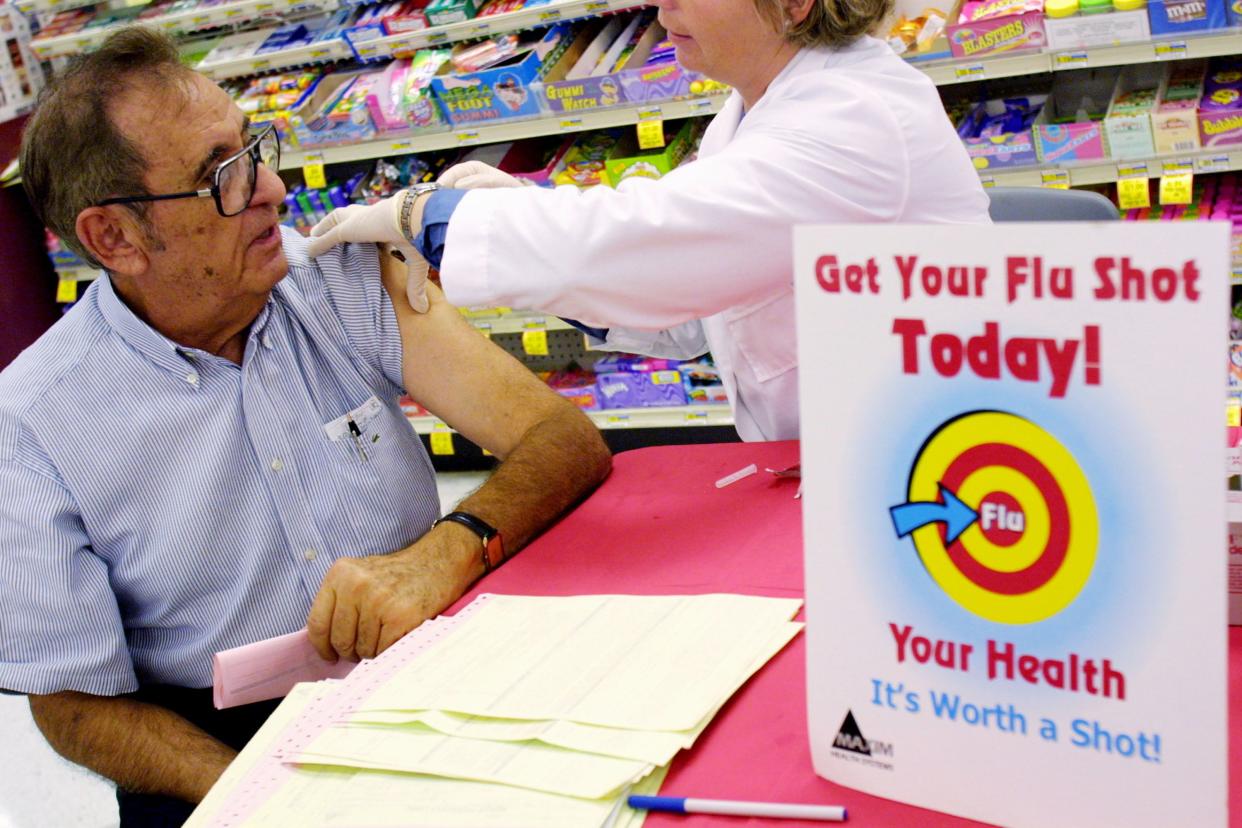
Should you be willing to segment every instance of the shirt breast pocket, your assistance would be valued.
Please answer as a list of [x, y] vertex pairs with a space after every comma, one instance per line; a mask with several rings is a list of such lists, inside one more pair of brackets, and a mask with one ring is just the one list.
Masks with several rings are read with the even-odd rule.
[[760, 383], [776, 378], [797, 367], [797, 339], [794, 327], [795, 321], [794, 292], [792, 285], [782, 291], [759, 302], [726, 313], [725, 318], [731, 339], [753, 377]]

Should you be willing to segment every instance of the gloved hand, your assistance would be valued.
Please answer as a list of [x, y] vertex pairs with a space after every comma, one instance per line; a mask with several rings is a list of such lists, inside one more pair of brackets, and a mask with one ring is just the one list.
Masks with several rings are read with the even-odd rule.
[[[414, 198], [412, 194], [405, 190], [371, 205], [353, 205], [335, 210], [312, 228], [308, 252], [311, 257], [317, 257], [332, 247], [345, 242], [370, 242], [389, 245], [402, 253], [407, 266], [407, 297], [413, 310], [421, 313], [427, 311], [429, 304], [426, 294], [426, 280], [429, 266], [409, 241], [406, 234], [408, 228], [401, 227], [401, 209], [406, 197]], [[420, 228], [422, 207], [426, 199], [416, 199], [408, 217], [408, 227]]]
[[480, 161], [467, 161], [449, 168], [437, 180], [445, 188], [469, 189], [518, 187], [524, 185], [523, 181]]

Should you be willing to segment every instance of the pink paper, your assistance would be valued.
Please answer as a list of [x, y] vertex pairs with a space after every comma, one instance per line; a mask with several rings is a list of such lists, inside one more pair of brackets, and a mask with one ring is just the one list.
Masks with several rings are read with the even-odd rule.
[[297, 683], [346, 677], [357, 664], [349, 661], [327, 662], [321, 658], [310, 643], [306, 629], [217, 653], [213, 658], [213, 702], [217, 710], [283, 696]]

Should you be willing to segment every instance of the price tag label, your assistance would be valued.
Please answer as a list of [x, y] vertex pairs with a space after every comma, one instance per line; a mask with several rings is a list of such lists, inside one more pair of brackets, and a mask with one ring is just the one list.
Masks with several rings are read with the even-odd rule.
[[225, 10], [225, 15], [226, 19], [230, 19], [235, 18], [240, 16], [244, 13], [243, 9], [239, 8], [230, 8]]
[[469, 144], [478, 142], [480, 139], [480, 133], [476, 130], [469, 130], [457, 133], [457, 140], [459, 145]]
[[1087, 52], [1083, 51], [1062, 53], [1055, 56], [1054, 61], [1054, 68], [1058, 70], [1064, 70], [1082, 68], [1088, 67], [1089, 61], [1089, 56]]
[[690, 411], [685, 413], [685, 421], [689, 424], [706, 424], [708, 419], [708, 414], [704, 411]]
[[1161, 205], [1189, 205], [1192, 199], [1193, 189], [1193, 173], [1185, 173], [1167, 174], [1161, 177], [1159, 185], [1159, 200]]
[[561, 9], [553, 9], [539, 13], [539, 19], [540, 23], [546, 23], [558, 21], [562, 18], [563, 14]]
[[484, 323], [475, 323], [475, 328], [486, 337], [489, 339], [492, 337], [492, 327], [490, 323], [482, 322]]
[[605, 419], [605, 424], [614, 427], [625, 427], [630, 425], [630, 419], [629, 415], [623, 414], [618, 415], [608, 415]]
[[437, 423], [430, 434], [429, 439], [432, 455], [448, 456], [455, 454], [453, 435], [452, 431], [445, 425], [441, 423]]
[[378, 46], [374, 44], [363, 44], [357, 47], [357, 52], [360, 58], [364, 60], [372, 59], [378, 56], [379, 50]]
[[637, 125], [638, 144], [640, 149], [657, 149], [665, 145], [663, 121], [658, 119], [655, 120], [641, 120]]
[[274, 3], [263, 2], [256, 5], [255, 8], [256, 13], [263, 14], [274, 11]]
[[688, 102], [688, 107], [691, 114], [698, 115], [709, 113], [713, 110], [715, 104], [714, 100], [707, 98], [700, 98]]
[[1150, 207], [1150, 196], [1148, 179], [1143, 176], [1139, 177], [1120, 178], [1117, 183], [1119, 207], [1123, 210], [1137, 209]]
[[1064, 189], [1068, 189], [1070, 184], [1068, 172], [1063, 170], [1046, 170], [1041, 172], [1041, 186], [1049, 188]]
[[586, 14], [597, 14], [608, 10], [609, 6], [607, 0], [592, 0], [585, 4], [585, 10]]
[[73, 279], [62, 279], [58, 281], [56, 295], [56, 302], [61, 303], [71, 303], [77, 301], [77, 281]]
[[395, 153], [408, 153], [413, 152], [413, 142], [409, 140], [402, 140], [391, 143], [391, 151]]
[[427, 43], [430, 45], [437, 45], [446, 42], [448, 38], [447, 32], [441, 31], [430, 33], [427, 38]]
[[176, 19], [165, 19], [158, 21], [162, 29], [169, 30], [176, 30], [179, 26], [179, 21]]
[[652, 106], [639, 110], [637, 114], [637, 120], [641, 121], [648, 120], [661, 120], [663, 117], [662, 108], [659, 106]]
[[542, 317], [528, 319], [523, 321], [522, 326], [524, 330], [546, 330], [546, 320]]
[[1242, 404], [1236, 398], [1232, 398], [1227, 403], [1227, 426], [1232, 427], [1242, 427]]
[[522, 333], [522, 343], [524, 352], [528, 355], [533, 356], [549, 356], [547, 334], [546, 330], [539, 330], [524, 330]]
[[1229, 171], [1229, 156], [1214, 156], [1212, 157], [1200, 157], [1196, 162], [1199, 173], [1211, 173]]
[[973, 64], [971, 65], [955, 67], [955, 78], [960, 81], [981, 80], [985, 78], [985, 68], [983, 64]]
[[577, 131], [583, 129], [583, 122], [582, 118], [572, 118], [562, 119], [559, 123], [559, 127], [561, 131]]
[[490, 22], [476, 23], [471, 30], [471, 36], [486, 36], [490, 35], [492, 31], [492, 27]]
[[322, 161], [307, 163], [303, 163], [303, 175], [307, 187], [313, 189], [321, 189], [327, 187], [324, 165]]
[[191, 18], [190, 22], [192, 26], [200, 27], [208, 24], [211, 20], [210, 15], [196, 15]]
[[1186, 58], [1188, 53], [1187, 44], [1185, 41], [1172, 41], [1168, 42], [1161, 42], [1154, 44], [1154, 58], [1157, 60], [1176, 60]]
[[981, 183], [984, 188], [991, 188], [995, 186], [995, 178], [988, 176], [981, 176], [980, 179]]
[[1145, 162], [1120, 164], [1117, 168], [1118, 179], [1127, 178], [1141, 177], [1146, 178], [1148, 173], [1148, 168]]
[[253, 72], [260, 72], [265, 71], [271, 68], [271, 62], [267, 59], [252, 61], [251, 67]]
[[332, 51], [326, 48], [319, 48], [311, 51], [308, 57], [312, 60], [324, 60], [331, 57]]

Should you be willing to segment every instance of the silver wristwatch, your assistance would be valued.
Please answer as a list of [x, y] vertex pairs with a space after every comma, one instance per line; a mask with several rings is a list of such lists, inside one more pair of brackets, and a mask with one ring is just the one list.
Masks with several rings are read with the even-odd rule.
[[401, 232], [411, 244], [416, 246], [414, 228], [410, 227], [410, 215], [419, 196], [442, 189], [442, 185], [436, 182], [420, 182], [411, 185], [406, 190], [408, 194], [402, 203], [399, 218]]

